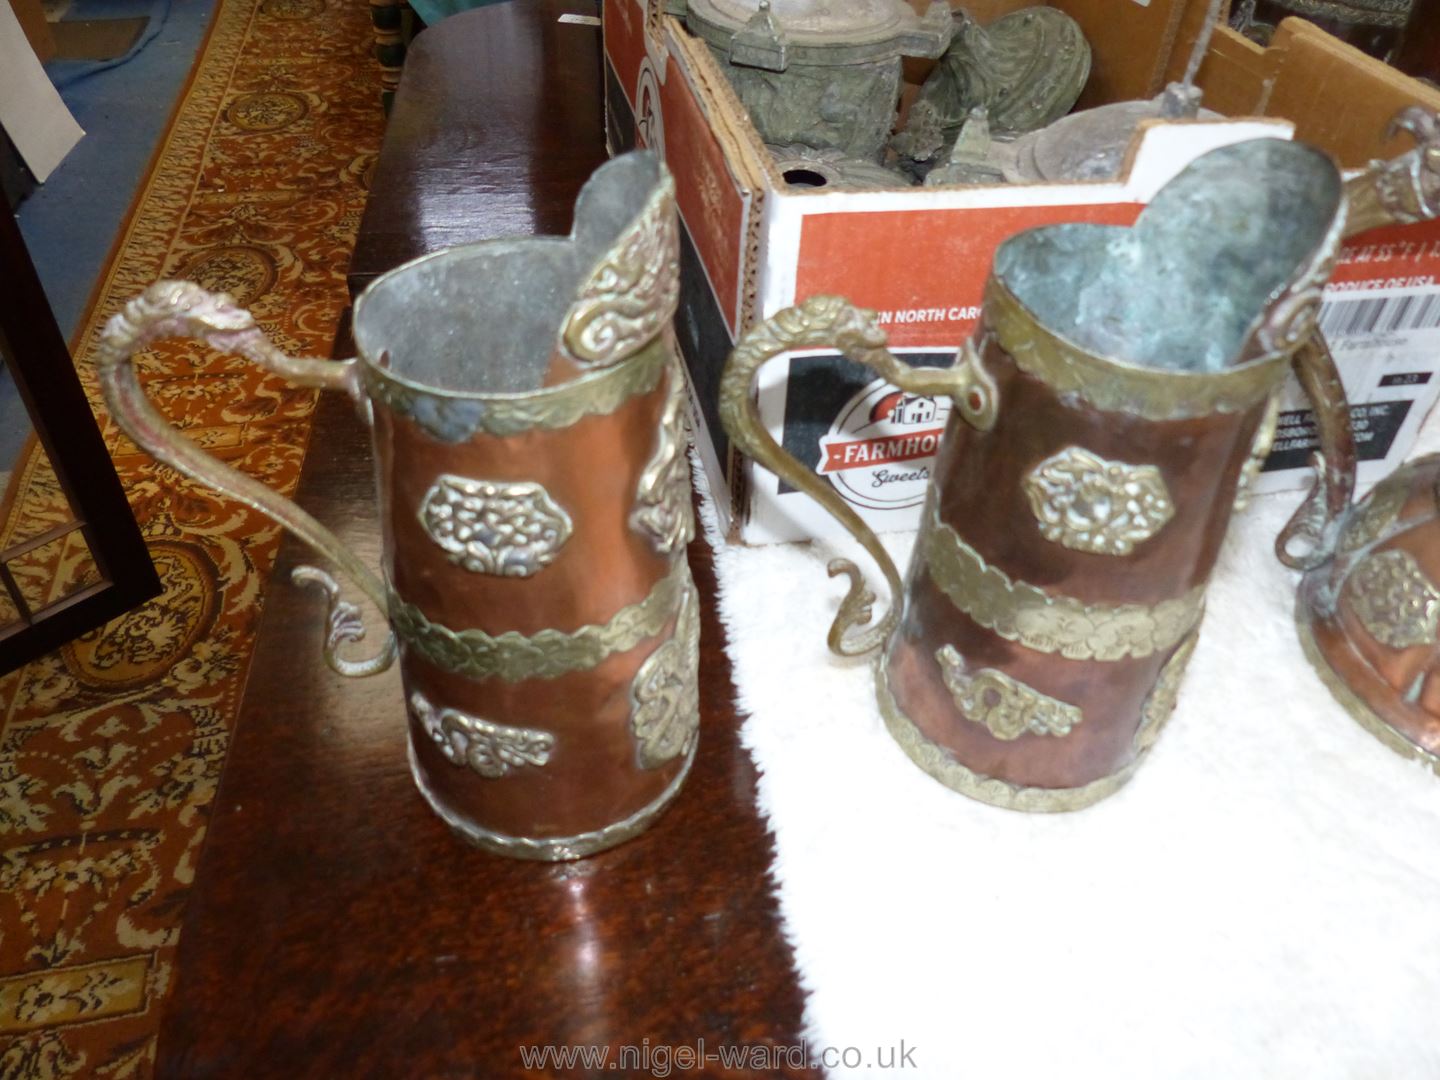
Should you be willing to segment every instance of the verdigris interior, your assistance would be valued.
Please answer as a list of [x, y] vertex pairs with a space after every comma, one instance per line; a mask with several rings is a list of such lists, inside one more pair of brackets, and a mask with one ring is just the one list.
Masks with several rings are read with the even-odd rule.
[[1331, 160], [1318, 149], [1288, 141], [1264, 138], [1221, 148], [1202, 156], [1159, 192], [1132, 228], [1072, 223], [1029, 230], [1002, 243], [995, 256], [993, 273], [1048, 331], [1087, 351], [1127, 365], [1180, 372], [1213, 373], [1257, 357], [1246, 345], [1273, 303], [1337, 228], [1343, 186]]
[[[550, 376], [557, 351], [567, 350], [561, 334], [576, 316], [588, 287], [604, 274], [607, 258], [626, 232], [633, 230], [655, 198], [672, 198], [668, 174], [653, 152], [636, 152], [612, 160], [595, 172], [578, 197], [571, 236], [497, 240], [449, 249], [410, 262], [374, 281], [355, 303], [354, 335], [361, 358], [376, 372], [407, 387], [445, 394], [482, 395], [528, 394], [540, 389]], [[584, 374], [583, 366], [562, 372], [571, 379]], [[641, 311], [646, 297], [634, 296], [628, 301]]]

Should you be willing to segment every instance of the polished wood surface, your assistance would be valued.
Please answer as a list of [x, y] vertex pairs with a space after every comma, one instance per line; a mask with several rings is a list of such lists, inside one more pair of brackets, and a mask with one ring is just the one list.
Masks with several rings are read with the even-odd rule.
[[[414, 790], [405, 761], [405, 719], [397, 673], [348, 681], [329, 672], [318, 653], [325, 621], [320, 597], [288, 584], [289, 571], [313, 556], [287, 539], [269, 590], [252, 671], [186, 914], [174, 987], [158, 1044], [157, 1074], [163, 1077], [376, 1077], [645, 1076], [644, 1069], [524, 1069], [520, 1046], [652, 1046], [789, 1045], [798, 1042], [802, 1000], [780, 930], [768, 875], [772, 845], [755, 811], [753, 765], [739, 744], [731, 674], [715, 612], [712, 555], [702, 540], [689, 549], [703, 603], [700, 750], [693, 772], [673, 806], [649, 832], [632, 843], [580, 862], [551, 865], [511, 861], [472, 850], [451, 835]], [[594, 12], [590, 0], [518, 0], [454, 17], [418, 38], [408, 60], [376, 178], [407, 186], [375, 194], [355, 263], [363, 276], [440, 244], [516, 231], [564, 232], [577, 188], [601, 157], [594, 28], [555, 22], [560, 11]], [[321, 401], [298, 498], [372, 563], [379, 546], [368, 440], [348, 401], [332, 394]], [[521, 115], [465, 95], [553, 71], [556, 42], [566, 42], [561, 80], [588, 86], [591, 98], [558, 97]], [[441, 163], [417, 132], [435, 132], [442, 116], [463, 128], [444, 137], [454, 151]], [[730, 1069], [713, 1062], [684, 1076], [799, 1076], [799, 1071]], [[473, 148], [503, 145], [506, 152], [465, 162]]]
[[422, 32], [407, 55], [401, 85], [389, 117], [384, 144], [370, 182], [370, 195], [351, 263], [349, 280], [352, 296], [376, 276], [416, 256], [459, 244], [497, 237], [568, 233], [574, 194], [604, 157], [602, 76], [598, 28], [578, 21], [560, 22], [561, 15], [598, 18], [597, 0], [513, 0], [446, 19], [443, 30]]

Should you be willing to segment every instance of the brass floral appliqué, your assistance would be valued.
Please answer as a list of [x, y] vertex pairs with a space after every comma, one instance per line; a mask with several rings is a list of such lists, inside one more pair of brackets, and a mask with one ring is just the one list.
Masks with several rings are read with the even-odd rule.
[[1025, 734], [1065, 736], [1084, 719], [1080, 708], [1044, 694], [995, 669], [983, 668], [971, 674], [955, 647], [946, 645], [935, 653], [946, 686], [957, 708], [971, 721], [982, 724], [999, 740], [1011, 741]]
[[538, 482], [494, 482], [447, 475], [440, 476], [423, 498], [418, 515], [428, 536], [449, 554], [451, 561], [471, 572], [511, 577], [529, 577], [550, 564], [573, 530], [569, 516]]
[[436, 709], [422, 694], [415, 692], [410, 699], [411, 708], [428, 735], [448, 761], [459, 766], [467, 766], [484, 778], [498, 779], [521, 767], [542, 767], [548, 763], [555, 744], [555, 736], [542, 730], [502, 725], [452, 709]]
[[1393, 549], [1372, 554], [1358, 564], [1347, 582], [1346, 588], [1353, 611], [1369, 634], [1378, 642], [1392, 648], [1404, 648], [1435, 643], [1440, 616], [1440, 592], [1425, 574], [1409, 552]]
[[699, 636], [698, 597], [692, 586], [683, 600], [674, 635], [655, 650], [642, 664], [633, 681], [631, 727], [637, 746], [637, 761], [642, 768], [656, 768], [690, 750], [697, 733], [699, 721], [698, 696]]
[[1070, 446], [1037, 465], [1024, 480], [1025, 491], [1044, 538], [1075, 551], [1121, 556], [1129, 555], [1137, 544], [1157, 534], [1174, 515], [1174, 506], [1159, 469], [1152, 465], [1136, 465], [1104, 459], [1083, 448]]

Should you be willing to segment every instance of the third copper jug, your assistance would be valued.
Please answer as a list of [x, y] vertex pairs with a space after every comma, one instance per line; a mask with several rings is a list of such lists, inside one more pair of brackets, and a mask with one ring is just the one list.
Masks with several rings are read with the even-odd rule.
[[[1266, 451], [1288, 358], [1310, 333], [1342, 233], [1345, 211], [1341, 179], [1328, 156], [1298, 143], [1256, 139], [1201, 156], [1160, 191], [1131, 229], [1076, 223], [1019, 233], [997, 249], [978, 328], [949, 369], [911, 369], [889, 354], [871, 315], [833, 297], [819, 297], [775, 316], [742, 339], [726, 369], [721, 402], [727, 428], [744, 451], [827, 506], [879, 561], [892, 591], [891, 608], [871, 622], [871, 599], [854, 564], [838, 559], [830, 568], [853, 582], [829, 636], [832, 649], [853, 656], [880, 647], [876, 692], [886, 725], [910, 758], [942, 783], [988, 803], [1029, 810], [1075, 809], [1110, 794], [1131, 777], [1173, 707], [1179, 680], [1195, 643], [1208, 581], [1238, 494]], [[767, 360], [791, 349], [835, 347], [912, 394], [949, 396], [955, 402], [935, 466], [906, 584], [869, 529], [827, 483], [783, 453], [760, 424], [750, 391], [754, 373]]]

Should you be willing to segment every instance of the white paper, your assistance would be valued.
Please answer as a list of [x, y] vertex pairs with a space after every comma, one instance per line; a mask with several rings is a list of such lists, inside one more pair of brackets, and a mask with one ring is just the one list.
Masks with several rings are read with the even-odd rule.
[[44, 182], [84, 134], [53, 86], [25, 36], [10, 3], [0, 3], [0, 123], [37, 181]]

